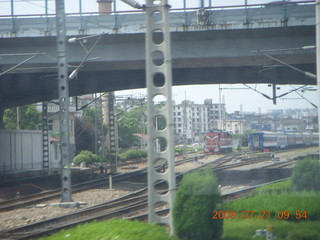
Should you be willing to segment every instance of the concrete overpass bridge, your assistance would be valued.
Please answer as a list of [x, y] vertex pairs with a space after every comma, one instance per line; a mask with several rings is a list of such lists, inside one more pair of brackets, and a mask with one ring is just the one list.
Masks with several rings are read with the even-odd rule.
[[[315, 7], [313, 3], [303, 3], [251, 5], [247, 7], [211, 8], [204, 11], [197, 9], [172, 10], [170, 14], [170, 22], [172, 46], [173, 78], [173, 85], [233, 83], [317, 84], [315, 79], [282, 65], [260, 53], [255, 51], [275, 49], [292, 49], [287, 51], [272, 51], [267, 53], [306, 72], [316, 73], [316, 65], [315, 49], [300, 49], [304, 46], [315, 45]], [[69, 74], [79, 66], [78, 76], [69, 82], [70, 96], [92, 93], [145, 87], [145, 23], [145, 15], [141, 12], [132, 11], [108, 15], [86, 14], [67, 16], [67, 34], [69, 38], [93, 35], [102, 35], [97, 43], [98, 36], [86, 39], [82, 43], [88, 50], [96, 43], [89, 57], [84, 63], [80, 64], [87, 54], [80, 42], [68, 43], [67, 60], [69, 64]], [[58, 98], [57, 79], [55, 16], [49, 15], [39, 16], [0, 16], [0, 109]], [[154, 32], [154, 42], [161, 41], [162, 35]], [[154, 55], [154, 61], [161, 63], [161, 56]], [[162, 16], [155, 14], [156, 20]]]

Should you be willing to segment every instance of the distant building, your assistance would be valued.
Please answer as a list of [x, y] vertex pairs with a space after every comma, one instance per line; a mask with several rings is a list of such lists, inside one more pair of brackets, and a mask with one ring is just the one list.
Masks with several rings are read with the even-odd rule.
[[226, 120], [217, 121], [218, 125], [217, 129], [220, 129], [228, 132], [232, 134], [243, 134], [244, 132], [244, 128], [243, 119], [230, 119]]
[[275, 130], [279, 131], [283, 131], [300, 132], [304, 132], [306, 131], [304, 122], [302, 119], [298, 119], [289, 118], [285, 119], [280, 119], [280, 121], [276, 123], [275, 128]]
[[225, 104], [212, 103], [212, 99], [206, 99], [203, 104], [195, 104], [194, 102], [187, 100], [184, 101], [180, 104], [173, 104], [173, 110], [174, 126], [176, 137], [176, 142], [182, 143], [185, 135], [189, 144], [202, 139], [203, 134], [209, 131], [217, 128], [217, 122], [220, 118], [225, 119], [226, 115]]
[[[54, 103], [48, 103], [48, 127], [49, 133], [59, 133], [60, 131], [60, 120], [59, 109], [59, 105], [58, 105]], [[70, 104], [69, 109], [69, 128], [70, 140], [71, 158], [73, 158], [74, 157], [76, 148], [75, 143], [75, 127], [74, 129], [75, 121], [75, 117], [79, 115], [82, 115], [82, 111], [76, 111], [76, 107]], [[42, 112], [42, 103], [37, 103], [36, 106], [39, 112]], [[41, 130], [42, 126], [40, 126]]]
[[272, 128], [271, 124], [266, 124], [252, 123], [254, 124], [250, 124], [250, 128], [253, 130], [262, 131], [271, 131], [272, 129]]
[[269, 110], [267, 115], [277, 117], [282, 117], [284, 115], [284, 111], [281, 109], [272, 109], [274, 110]]

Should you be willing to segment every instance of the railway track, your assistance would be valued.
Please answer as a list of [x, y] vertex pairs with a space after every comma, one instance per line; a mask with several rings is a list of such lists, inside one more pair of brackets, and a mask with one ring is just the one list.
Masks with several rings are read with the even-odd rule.
[[[61, 188], [57, 189], [46, 191], [39, 193], [26, 196], [18, 198], [0, 202], [0, 211], [5, 211], [10, 210], [15, 208], [24, 207], [32, 205], [48, 200], [55, 198], [60, 197], [61, 193]], [[72, 192], [77, 192], [87, 190], [91, 188], [102, 186], [108, 184], [109, 179], [105, 177], [95, 180], [91, 181], [73, 185], [72, 188]], [[113, 181], [116, 182], [144, 175], [146, 173], [144, 168], [144, 170], [139, 170], [123, 174], [116, 175], [113, 177]]]
[[[7, 211], [12, 209], [30, 206], [46, 201], [51, 199], [60, 197], [61, 193], [61, 188], [47, 191], [22, 197], [0, 202], [0, 211]], [[244, 155], [236, 153], [238, 154], [233, 154], [222, 157], [215, 161], [211, 163], [213, 169], [217, 171], [246, 165], [258, 162], [265, 160], [262, 155], [256, 158], [249, 160], [248, 155]], [[91, 180], [91, 181], [78, 184], [72, 185], [73, 192], [78, 192], [86, 190], [108, 184], [109, 180], [108, 178], [99, 178], [101, 179]], [[146, 175], [147, 168], [142, 168], [144, 169], [134, 171], [127, 173], [116, 175], [113, 177], [113, 181], [116, 182], [140, 176]], [[196, 162], [196, 159], [202, 159], [205, 155], [197, 155], [189, 158], [176, 161], [175, 164], [177, 166], [189, 162]], [[246, 161], [242, 161], [238, 163], [228, 164], [227, 163], [235, 159], [240, 160], [246, 159]], [[167, 166], [159, 166], [159, 168], [164, 168]]]
[[[108, 219], [114, 217], [124, 217], [129, 215], [138, 214], [142, 211], [146, 211], [147, 201], [146, 188], [131, 194], [129, 194], [121, 198], [104, 203], [91, 207], [89, 207], [77, 212], [59, 217], [50, 219], [16, 228], [11, 229], [7, 231], [0, 232], [0, 239], [27, 239], [51, 233], [53, 231], [57, 231], [63, 228], [69, 227], [96, 219], [102, 220], [103, 219]], [[241, 154], [234, 154], [225, 156], [213, 162], [204, 165], [212, 164], [212, 168], [217, 171], [258, 162], [265, 160], [262, 155], [253, 159], [249, 160], [247, 156], [244, 158], [239, 155]], [[176, 162], [177, 165], [192, 161], [196, 161], [195, 157], [190, 157], [192, 158], [180, 160]], [[226, 164], [236, 158], [243, 161], [236, 163]], [[32, 201], [43, 201], [43, 196], [38, 199], [31, 199], [27, 205]], [[141, 170], [135, 171], [142, 175], [146, 173], [145, 169]], [[182, 174], [177, 174], [177, 183], [182, 178]], [[229, 199], [238, 197], [230, 197], [233, 196], [229, 194], [223, 197]], [[241, 190], [237, 195], [244, 194], [245, 190]], [[128, 174], [121, 174], [127, 178], [129, 178]], [[60, 188], [59, 191], [55, 197], [60, 196]], [[103, 185], [106, 185], [106, 179], [103, 180]], [[196, 156], [198, 160], [201, 156]], [[17, 206], [11, 206], [11, 208], [18, 207]], [[18, 206], [21, 206], [25, 203], [22, 203]], [[82, 184], [78, 187], [81, 189]], [[99, 180], [97, 180], [97, 184], [99, 184]], [[46, 196], [49, 198], [53, 196]], [[84, 187], [88, 189], [88, 186]]]
[[[5, 201], [0, 202], [0, 211], [7, 211], [12, 209], [24, 207], [34, 205], [41, 202], [49, 200], [55, 198], [60, 197], [61, 193], [61, 188], [45, 191], [39, 193], [21, 197]], [[101, 186], [104, 186], [109, 183], [109, 177], [105, 177], [99, 179], [93, 180], [78, 184], [72, 185], [72, 192], [78, 192], [82, 191]], [[130, 172], [113, 176], [113, 181], [118, 182], [124, 180], [141, 176], [146, 175], [147, 168], [143, 168], [143, 169]], [[180, 165], [192, 161], [194, 161], [194, 157], [190, 158], [176, 161], [176, 165]], [[201, 155], [196, 157], [201, 158]]]
[[[145, 221], [147, 218], [147, 188], [143, 188], [143, 189], [119, 198], [70, 214], [65, 215], [58, 217], [12, 229], [0, 232], [0, 238], [3, 239], [13, 240], [20, 239], [29, 239], [51, 234], [65, 228], [73, 227], [78, 224], [89, 222], [93, 220], [104, 220], [117, 217], [117, 218], [136, 219]], [[226, 202], [249, 196], [253, 190], [265, 184], [262, 184], [231, 193], [222, 195], [224, 203]], [[159, 214], [164, 214], [169, 210], [165, 208], [166, 209], [158, 210]], [[287, 179], [283, 179], [275, 182], [283, 181]], [[131, 217], [126, 217], [131, 214]], [[158, 206], [162, 208], [164, 206]], [[145, 212], [142, 215], [141, 212]]]

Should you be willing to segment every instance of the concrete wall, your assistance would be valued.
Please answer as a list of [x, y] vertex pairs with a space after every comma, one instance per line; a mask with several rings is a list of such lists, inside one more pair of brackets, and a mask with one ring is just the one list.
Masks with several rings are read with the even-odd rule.
[[[0, 130], [0, 173], [9, 172], [16, 172], [30, 170], [42, 170], [42, 130]], [[59, 147], [57, 143], [50, 143], [49, 146], [50, 169], [59, 167], [60, 155]]]

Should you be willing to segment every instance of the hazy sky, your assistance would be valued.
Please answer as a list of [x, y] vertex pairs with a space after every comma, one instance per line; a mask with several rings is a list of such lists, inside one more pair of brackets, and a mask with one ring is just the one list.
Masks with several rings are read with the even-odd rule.
[[[221, 85], [221, 95], [224, 97], [228, 113], [236, 110], [240, 110], [240, 105], [242, 105], [244, 111], [253, 111], [257, 112], [260, 107], [262, 112], [266, 112], [268, 109], [289, 108], [313, 108], [312, 105], [295, 93], [292, 93], [286, 96], [285, 99], [278, 99], [277, 105], [273, 105], [271, 101], [252, 90], [236, 89], [229, 89], [232, 88], [246, 88], [242, 85]], [[173, 98], [178, 104], [186, 97], [196, 103], [203, 103], [203, 99], [212, 98], [214, 102], [219, 102], [219, 85], [199, 85], [195, 86], [189, 86], [173, 87]], [[14, 14], [40, 14], [45, 13], [45, 0], [38, 0], [34, 1], [24, 0], [14, 0]], [[66, 0], [66, 12], [74, 13], [79, 11], [79, 3], [81, 1], [83, 12], [95, 12], [99, 9], [95, 0]], [[244, 4], [245, 0], [212, 0], [212, 5], [216, 6], [239, 5]], [[10, 0], [0, 0], [0, 15], [7, 15], [11, 13]], [[272, 95], [272, 89], [265, 84], [263, 85], [252, 85], [251, 83], [250, 87], [255, 88], [259, 91], [262, 92], [271, 97]], [[318, 101], [317, 96], [317, 92], [313, 91], [310, 91], [303, 93], [305, 98], [317, 105]], [[178, 8], [183, 6], [183, 0], [169, 0], [169, 2], [173, 8]], [[120, 10], [134, 10], [119, 0], [117, 1], [117, 9]], [[145, 90], [137, 90], [133, 91], [123, 91], [116, 93], [121, 95], [145, 93]], [[281, 86], [281, 89], [277, 91], [277, 95], [293, 90], [293, 86]], [[199, 0], [186, 0], [187, 7], [195, 7], [199, 6]], [[55, 13], [54, 0], [49, 0], [49, 13]], [[254, 4], [270, 2], [271, 1], [253, 0], [247, 0], [248, 4]], [[208, 6], [209, 0], [205, 0], [205, 6]], [[143, 4], [144, 0], [138, 0], [139, 3]]]

